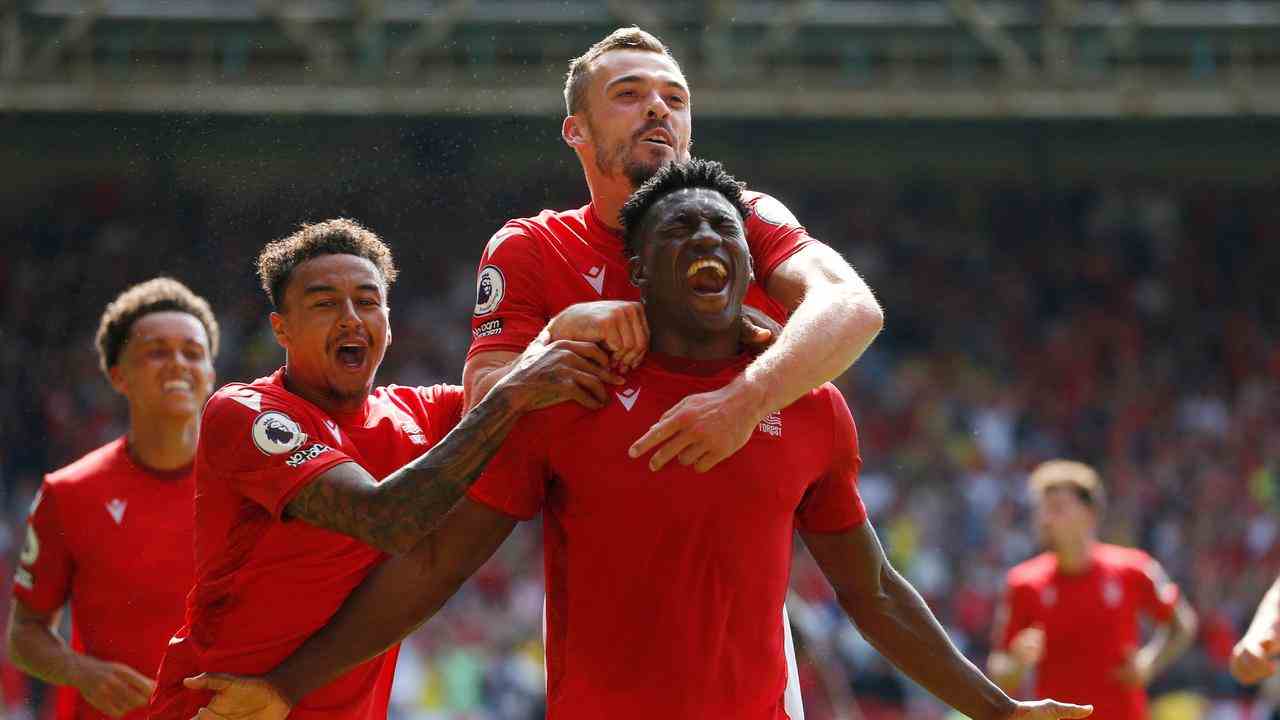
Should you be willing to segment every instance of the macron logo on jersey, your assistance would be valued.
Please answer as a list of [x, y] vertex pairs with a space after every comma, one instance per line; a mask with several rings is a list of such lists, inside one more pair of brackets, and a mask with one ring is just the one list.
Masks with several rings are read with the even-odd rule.
[[619, 392], [615, 393], [625, 410], [629, 412], [632, 408], [638, 398], [640, 388], [630, 388]]
[[105, 504], [106, 509], [117, 525], [122, 525], [124, 514], [127, 508], [127, 501], [116, 497]]
[[325, 419], [324, 422], [325, 426], [330, 430], [337, 444], [341, 445], [341, 435], [338, 427], [336, 423], [330, 419]]
[[605, 268], [602, 266], [593, 266], [588, 272], [581, 274], [587, 283], [596, 291], [598, 295], [603, 295], [603, 287], [605, 275]]

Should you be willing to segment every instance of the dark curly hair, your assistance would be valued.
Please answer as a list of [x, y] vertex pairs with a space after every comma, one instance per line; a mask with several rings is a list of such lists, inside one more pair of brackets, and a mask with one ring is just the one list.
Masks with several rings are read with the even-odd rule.
[[152, 313], [170, 311], [182, 312], [191, 315], [203, 325], [207, 335], [211, 359], [217, 356], [219, 344], [219, 327], [209, 303], [182, 283], [170, 277], [159, 277], [135, 285], [125, 290], [104, 309], [95, 338], [100, 367], [105, 374], [118, 363], [135, 322], [144, 316]]
[[693, 188], [704, 188], [714, 190], [722, 194], [735, 208], [744, 222], [750, 212], [743, 200], [742, 195], [746, 186], [727, 172], [720, 162], [694, 158], [682, 163], [670, 163], [661, 168], [655, 175], [645, 182], [630, 196], [621, 209], [619, 215], [624, 232], [624, 248], [628, 258], [639, 256], [639, 232], [645, 215], [662, 198], [675, 191]]
[[368, 260], [375, 266], [388, 288], [394, 281], [398, 273], [390, 250], [376, 234], [351, 219], [339, 218], [312, 224], [303, 224], [298, 231], [284, 238], [271, 242], [264, 247], [257, 260], [257, 273], [263, 289], [275, 310], [283, 307], [284, 294], [293, 270], [305, 261], [327, 254], [351, 254]]

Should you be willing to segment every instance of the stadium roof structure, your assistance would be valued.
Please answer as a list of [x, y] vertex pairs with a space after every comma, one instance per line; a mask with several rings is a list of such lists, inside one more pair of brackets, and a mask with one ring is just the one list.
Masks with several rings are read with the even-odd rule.
[[690, 77], [699, 114], [750, 117], [1138, 117], [1280, 115], [1280, 0], [652, 0], [0, 0], [0, 110], [216, 113], [438, 114], [562, 114], [561, 84], [566, 61], [617, 25], [637, 23], [668, 41]]

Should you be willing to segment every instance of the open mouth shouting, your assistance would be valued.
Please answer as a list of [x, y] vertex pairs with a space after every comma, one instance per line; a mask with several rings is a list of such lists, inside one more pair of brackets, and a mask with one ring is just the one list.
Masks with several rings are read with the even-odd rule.
[[349, 371], [356, 372], [361, 370], [365, 367], [370, 348], [367, 341], [355, 339], [346, 339], [338, 342], [334, 350], [335, 360], [339, 368]]
[[728, 286], [728, 273], [727, 268], [723, 262], [717, 258], [702, 258], [691, 263], [686, 273], [686, 279], [693, 292], [698, 295], [714, 295], [722, 292]]

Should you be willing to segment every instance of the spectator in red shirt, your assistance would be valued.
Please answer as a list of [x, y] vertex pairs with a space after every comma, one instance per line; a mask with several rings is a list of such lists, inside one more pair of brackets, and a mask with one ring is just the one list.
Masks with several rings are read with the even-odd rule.
[[[1094, 703], [1100, 717], [1109, 720], [1142, 720], [1147, 717], [1146, 685], [1186, 651], [1195, 635], [1197, 616], [1156, 560], [1140, 550], [1098, 542], [1097, 523], [1104, 504], [1103, 486], [1096, 470], [1080, 462], [1056, 460], [1039, 465], [1030, 476], [1038, 529], [1047, 551], [1009, 570], [1005, 598], [997, 613], [993, 653], [989, 660], [989, 672], [1009, 693], [1017, 690], [1029, 670], [1036, 670], [1036, 694]], [[1147, 645], [1139, 646], [1139, 617], [1145, 615], [1160, 625]]]
[[959, 653], [914, 589], [889, 566], [856, 491], [859, 455], [853, 420], [840, 392], [828, 383], [757, 424], [745, 447], [703, 478], [680, 465], [653, 471], [645, 460], [628, 457], [629, 431], [660, 417], [685, 396], [727, 384], [752, 357], [740, 353], [737, 322], [752, 270], [743, 225], [742, 188], [716, 163], [695, 160], [665, 167], [642, 186], [624, 208], [632, 280], [642, 287], [652, 350], [605, 407], [591, 414], [564, 407], [529, 419], [459, 507], [417, 552], [387, 562], [346, 601], [331, 623], [265, 679], [206, 676], [192, 682], [221, 691], [201, 718], [281, 719], [316, 686], [389, 647], [435, 612], [511, 532], [517, 521], [544, 513], [546, 521], [548, 716], [554, 720], [739, 718], [746, 720], [787, 720], [784, 695], [787, 680], [780, 618], [790, 569], [792, 533], [797, 529], [834, 587], [844, 609], [874, 645], [911, 677], [968, 716], [980, 719], [1086, 717], [1091, 709], [1048, 701], [1019, 704], [1006, 696]]
[[[112, 717], [142, 718], [166, 643], [182, 622], [184, 601], [193, 579], [191, 549], [193, 488], [192, 464], [196, 449], [201, 407], [212, 389], [219, 328], [208, 303], [175, 280], [160, 277], [127, 289], [105, 309], [96, 338], [100, 365], [114, 389], [129, 403], [128, 433], [46, 477], [33, 503], [15, 584], [8, 639], [11, 658], [23, 671], [59, 687], [56, 716], [60, 720]], [[73, 611], [70, 647], [54, 633], [64, 605]]]

